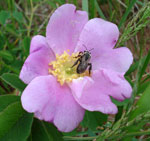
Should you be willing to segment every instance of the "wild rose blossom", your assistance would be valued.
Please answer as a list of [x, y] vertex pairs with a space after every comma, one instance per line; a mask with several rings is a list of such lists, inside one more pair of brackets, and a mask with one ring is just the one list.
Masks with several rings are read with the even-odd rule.
[[[99, 111], [106, 114], [117, 114], [117, 106], [111, 102], [110, 96], [120, 101], [124, 100], [126, 98], [130, 98], [132, 89], [128, 82], [125, 80], [124, 75], [130, 66], [133, 60], [132, 54], [128, 48], [124, 47], [113, 49], [119, 36], [119, 31], [116, 25], [107, 21], [97, 18], [88, 21], [88, 14], [84, 11], [76, 11], [75, 5], [69, 4], [65, 4], [56, 10], [51, 17], [46, 30], [46, 37], [39, 35], [33, 37], [30, 47], [30, 53], [23, 66], [19, 77], [28, 85], [24, 91], [21, 98], [23, 108], [27, 111], [34, 114], [38, 119], [53, 122], [60, 131], [67, 132], [71, 131], [76, 128], [83, 118], [85, 110], [94, 111]], [[88, 50], [94, 48], [91, 52], [92, 73], [89, 77], [88, 70], [82, 74], [76, 74], [76, 67], [70, 68], [76, 60], [75, 56], [81, 51], [85, 50], [84, 46], [86, 46]]]

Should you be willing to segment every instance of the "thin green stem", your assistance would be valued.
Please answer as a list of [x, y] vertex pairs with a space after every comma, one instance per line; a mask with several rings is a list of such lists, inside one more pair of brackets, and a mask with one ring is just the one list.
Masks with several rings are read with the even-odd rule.
[[42, 1], [39, 3], [34, 7], [33, 6], [33, 2], [34, 1], [30, 0], [31, 8], [31, 15], [29, 20], [29, 24], [27, 32], [27, 36], [30, 36], [31, 29], [33, 17], [34, 15], [34, 13], [39, 6], [43, 4], [42, 3], [46, 2], [46, 0]]
[[[135, 132], [125, 134], [124, 137], [135, 136], [146, 135], [150, 135], [150, 130], [146, 130], [148, 131]], [[113, 139], [119, 136], [118, 134], [116, 135], [115, 135], [107, 139]]]
[[96, 136], [90, 137], [76, 137], [64, 136], [64, 138], [63, 136], [64, 140], [92, 140], [98, 138]]
[[33, 2], [34, 1], [30, 0], [31, 8], [31, 14], [30, 18], [29, 23], [27, 34], [27, 36], [30, 36], [31, 27], [34, 13]]

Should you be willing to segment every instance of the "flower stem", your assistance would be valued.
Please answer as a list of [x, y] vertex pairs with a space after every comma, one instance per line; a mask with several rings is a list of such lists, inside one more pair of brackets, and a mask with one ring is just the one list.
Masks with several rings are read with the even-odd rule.
[[33, 2], [34, 1], [30, 0], [31, 8], [31, 14], [30, 18], [29, 23], [27, 34], [27, 36], [30, 36], [30, 32], [33, 18], [34, 12], [35, 11], [33, 7]]
[[[135, 132], [128, 133], [124, 134], [124, 137], [135, 136], [146, 135], [150, 135], [150, 130], [146, 130], [148, 131]], [[118, 134], [113, 136], [112, 136], [109, 138], [107, 139], [113, 139], [118, 138], [119, 135]]]
[[62, 137], [65, 139], [63, 140], [92, 140], [98, 138], [96, 136], [90, 137], [75, 137], [67, 136]]

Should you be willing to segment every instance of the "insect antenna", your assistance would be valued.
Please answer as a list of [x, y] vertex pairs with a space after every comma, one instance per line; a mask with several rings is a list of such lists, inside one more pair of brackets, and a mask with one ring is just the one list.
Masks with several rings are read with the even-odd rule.
[[90, 51], [94, 50], [94, 48], [93, 48], [88, 51]]
[[83, 44], [84, 48], [85, 46], [86, 51], [91, 51], [95, 49], [93, 48], [89, 50], [88, 50], [86, 46]]
[[87, 47], [83, 44], [83, 45], [87, 51]]

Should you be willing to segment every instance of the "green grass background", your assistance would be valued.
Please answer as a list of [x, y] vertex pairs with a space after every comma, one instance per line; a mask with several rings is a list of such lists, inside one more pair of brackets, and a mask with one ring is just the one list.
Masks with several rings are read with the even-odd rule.
[[[4, 107], [0, 115], [0, 122], [4, 120], [5, 116], [7, 116], [9, 112], [5, 109], [5, 105], [14, 106], [15, 103], [12, 103], [12, 95], [20, 95], [26, 85], [21, 82], [18, 77], [21, 68], [29, 53], [30, 42], [32, 37], [38, 34], [45, 35], [46, 26], [50, 17], [56, 8], [65, 3], [74, 3], [78, 9], [87, 11], [89, 15], [89, 19], [99, 17], [114, 23], [117, 24], [120, 31], [120, 36], [118, 41], [116, 47], [127, 46], [132, 52], [134, 57], [134, 61], [125, 76], [133, 88], [133, 91], [131, 99], [119, 102], [112, 99], [114, 103], [118, 106], [119, 110], [118, 114], [116, 116], [106, 115], [96, 112], [86, 112], [84, 120], [77, 129], [70, 133], [60, 133], [53, 125], [33, 119], [33, 116], [24, 114], [16, 122], [16, 119], [10, 127], [4, 132], [5, 128], [3, 124], [0, 124], [0, 140], [9, 140], [11, 137], [13, 141], [18, 139], [27, 140], [41, 140], [39, 139], [48, 140], [92, 140], [97, 138], [97, 140], [131, 140], [135, 141], [141, 139], [150, 139], [150, 108], [149, 104], [150, 98], [150, 62], [149, 64], [150, 56], [150, 4], [149, 0], [4, 0], [0, 0], [0, 77], [0, 101], [1, 99], [0, 107]], [[26, 115], [28, 118], [28, 126], [24, 125], [20, 125]], [[26, 134], [18, 133], [17, 129], [20, 129], [24, 126], [26, 130]], [[3, 100], [5, 95], [7, 96], [11, 94], [10, 98], [6, 99], [7, 103]], [[13, 115], [8, 117], [9, 122], [14, 119]], [[13, 107], [9, 108], [13, 110]], [[9, 105], [9, 100], [11, 104]]]

